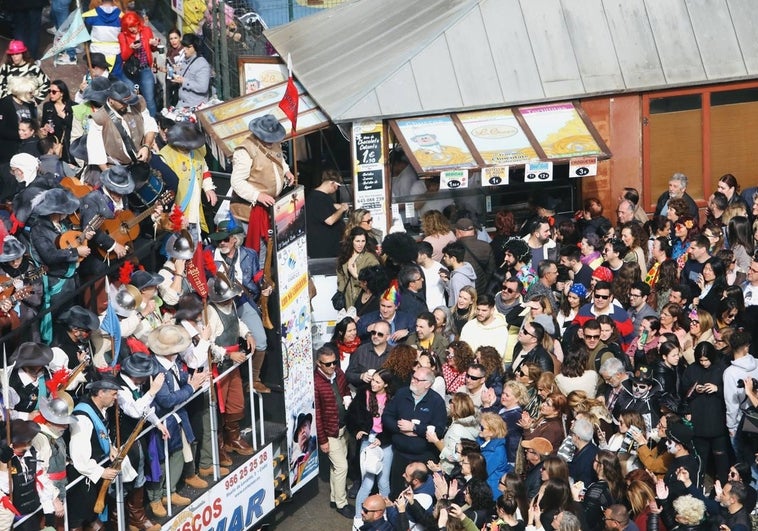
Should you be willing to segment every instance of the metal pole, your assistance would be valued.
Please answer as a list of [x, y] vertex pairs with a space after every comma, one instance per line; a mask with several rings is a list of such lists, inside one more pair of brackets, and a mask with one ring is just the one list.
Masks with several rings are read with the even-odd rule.
[[[249, 388], [251, 427], [251, 431], [252, 443], [253, 447], [257, 450], [257, 439], [255, 421], [255, 391], [251, 381]], [[253, 374], [252, 359], [252, 355], [253, 354], [249, 355], [247, 360], [248, 366], [248, 373], [251, 379]], [[262, 409], [260, 413], [262, 417]], [[259, 400], [259, 406], [261, 405]]]
[[171, 482], [170, 465], [169, 446], [168, 441], [164, 441], [165, 476], [167, 499], [167, 511], [169, 516], [173, 516], [171, 494]]
[[[216, 384], [212, 377], [209, 389], [209, 403], [210, 423], [211, 439], [212, 457], [214, 481], [218, 481], [220, 477], [220, 461], [218, 441], [218, 420], [216, 416], [216, 404], [213, 397], [212, 387]], [[211, 367], [207, 368], [210, 372]]]
[[126, 521], [124, 507], [124, 492], [122, 476], [120, 473], [116, 477], [116, 498], [117, 518], [118, 522], [117, 525], [119, 531], [126, 531]]

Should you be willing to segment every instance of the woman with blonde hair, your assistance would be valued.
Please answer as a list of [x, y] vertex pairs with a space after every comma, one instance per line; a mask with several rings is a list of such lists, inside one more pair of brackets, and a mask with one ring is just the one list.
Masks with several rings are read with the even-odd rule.
[[631, 518], [640, 530], [648, 530], [648, 520], [651, 513], [650, 508], [651, 502], [655, 502], [655, 492], [648, 484], [643, 481], [638, 480], [634, 480], [627, 486], [627, 495], [631, 509]]
[[479, 422], [479, 433], [477, 440], [480, 446], [482, 455], [485, 459], [488, 477], [487, 482], [494, 493], [498, 493], [498, 485], [501, 477], [512, 469], [507, 460], [506, 445], [507, 428], [505, 423], [499, 415], [491, 412], [483, 413]]
[[689, 314], [690, 328], [689, 332], [691, 338], [691, 342], [688, 347], [682, 351], [682, 355], [690, 366], [695, 362], [694, 352], [696, 346], [700, 343], [704, 342], [713, 343], [715, 339], [713, 331], [714, 325], [714, 320], [710, 313], [701, 308], [693, 309]]
[[424, 236], [423, 240], [431, 244], [433, 249], [432, 259], [438, 262], [442, 261], [442, 250], [447, 244], [457, 240], [453, 232], [449, 221], [439, 210], [429, 210], [422, 215], [421, 220], [421, 229]]
[[498, 413], [505, 423], [507, 428], [506, 443], [506, 449], [509, 462], [512, 466], [515, 462], [523, 432], [522, 428], [518, 425], [523, 409], [529, 403], [529, 397], [527, 389], [524, 385], [514, 380], [509, 380], [504, 384], [502, 393], [500, 399], [501, 408]]
[[428, 432], [426, 436], [427, 441], [434, 445], [440, 453], [440, 465], [445, 475], [450, 475], [458, 460], [456, 449], [458, 443], [463, 439], [475, 440], [479, 434], [479, 420], [476, 408], [469, 394], [456, 392], [451, 396], [448, 414], [451, 423], [444, 435], [444, 439], [440, 440], [434, 432]]
[[455, 306], [450, 308], [451, 317], [450, 322], [451, 328], [456, 338], [459, 338], [463, 327], [465, 324], [475, 318], [476, 312], [478, 295], [476, 289], [472, 286], [464, 286], [459, 292]]
[[378, 248], [382, 240], [382, 233], [380, 230], [373, 228], [373, 215], [367, 209], [359, 208], [354, 210], [349, 214], [345, 229], [344, 237], [347, 237], [352, 229], [356, 227], [359, 227], [367, 231], [369, 240], [373, 240], [374, 246]]

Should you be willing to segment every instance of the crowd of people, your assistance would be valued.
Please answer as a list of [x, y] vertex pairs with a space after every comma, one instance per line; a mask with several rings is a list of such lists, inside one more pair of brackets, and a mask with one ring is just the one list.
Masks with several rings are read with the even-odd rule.
[[[125, 494], [125, 527], [156, 531], [169, 508], [186, 507], [211, 477], [228, 475], [233, 453], [248, 457], [254, 453], [242, 425], [250, 415], [245, 386], [257, 393], [272, 392], [261, 378], [268, 343], [258, 302], [273, 290], [262, 282], [267, 231], [257, 231], [268, 218], [268, 208], [293, 177], [281, 153], [285, 130], [271, 114], [251, 120], [248, 140], [236, 152], [231, 195], [246, 214], [236, 218], [230, 213], [216, 223], [205, 217], [217, 204], [215, 186], [207, 165], [204, 133], [193, 123], [156, 120], [149, 93], [108, 73], [113, 65], [103, 51], [91, 53], [92, 69], [73, 95], [61, 80], [49, 81], [21, 41], [11, 41], [7, 64], [0, 68], [2, 118], [0, 122], [0, 197], [7, 206], [0, 211], [0, 266], [4, 291], [0, 297], [0, 328], [7, 354], [2, 391], [9, 435], [0, 446], [0, 529], [18, 515], [25, 520], [14, 528], [37, 531], [41, 526], [60, 527], [64, 518], [70, 530], [97, 529], [116, 520], [117, 503], [107, 485], [120, 475]], [[197, 36], [172, 36], [173, 47], [181, 46], [188, 65], [175, 73], [180, 102], [203, 92], [195, 77], [205, 60], [197, 56]], [[150, 54], [139, 50], [157, 44], [133, 11], [120, 18], [118, 40], [140, 57], [140, 72], [149, 71]], [[216, 408], [210, 408], [209, 380], [223, 374], [213, 385]], [[126, 441], [141, 430], [151, 431], [127, 449]], [[94, 510], [101, 490], [107, 494], [104, 510]], [[251, 371], [244, 381], [239, 365], [250, 362]], [[218, 440], [214, 440], [211, 426], [217, 426]], [[113, 3], [104, 0], [98, 11]]]
[[[318, 349], [315, 369], [317, 440], [330, 461], [331, 499], [340, 515], [354, 518], [354, 529], [611, 530], [749, 530], [756, 503], [756, 453], [758, 449], [758, 363], [751, 352], [758, 324], [758, 256], [754, 253], [758, 240], [756, 189], [742, 190], [733, 175], [722, 176], [701, 223], [684, 174], [674, 174], [650, 219], [640, 207], [638, 191], [626, 188], [616, 206], [616, 224], [604, 215], [601, 201], [589, 197], [575, 216], [556, 214], [551, 198], [539, 198], [532, 216], [519, 226], [507, 209], [495, 214], [496, 234], [482, 232], [474, 212], [428, 211], [421, 216], [421, 239], [399, 232], [383, 237], [372, 228], [372, 213], [361, 209], [350, 212], [342, 230], [337, 259], [338, 293], [331, 300], [340, 313], [332, 339]], [[337, 202], [317, 216], [328, 221], [341, 219], [345, 210]], [[347, 501], [355, 495], [355, 510]]]

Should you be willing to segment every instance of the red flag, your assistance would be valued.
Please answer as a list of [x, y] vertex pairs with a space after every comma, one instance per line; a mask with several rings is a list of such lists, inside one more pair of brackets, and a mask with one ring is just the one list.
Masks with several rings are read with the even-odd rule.
[[192, 288], [201, 298], [205, 299], [208, 294], [207, 281], [205, 273], [205, 266], [202, 245], [198, 244], [196, 247], [193, 259], [187, 262], [185, 267], [186, 271], [186, 278]]
[[292, 125], [292, 133], [294, 134], [296, 130], [296, 125], [298, 113], [299, 99], [299, 95], [292, 76], [290, 75], [284, 95], [282, 99], [279, 103], [280, 108], [290, 120]]

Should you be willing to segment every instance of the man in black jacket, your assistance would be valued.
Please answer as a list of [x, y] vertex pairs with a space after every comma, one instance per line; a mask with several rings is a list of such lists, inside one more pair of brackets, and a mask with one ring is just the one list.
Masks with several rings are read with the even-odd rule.
[[550, 372], [554, 371], [554, 363], [549, 353], [542, 347], [542, 343], [545, 333], [544, 327], [538, 323], [531, 322], [524, 325], [518, 333], [518, 343], [514, 349], [514, 360], [512, 365], [512, 369], [514, 373], [518, 371], [524, 363], [533, 363], [540, 367], [543, 372]]
[[686, 175], [682, 173], [674, 173], [669, 181], [668, 187], [668, 191], [663, 193], [658, 199], [654, 216], [666, 215], [668, 211], [668, 205], [670, 200], [676, 198], [683, 198], [687, 204], [689, 213], [692, 217], [697, 219], [699, 213], [698, 208], [693, 198], [686, 193], [688, 179]]

